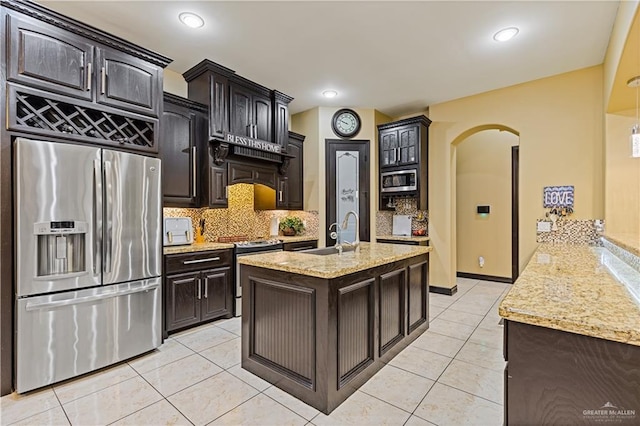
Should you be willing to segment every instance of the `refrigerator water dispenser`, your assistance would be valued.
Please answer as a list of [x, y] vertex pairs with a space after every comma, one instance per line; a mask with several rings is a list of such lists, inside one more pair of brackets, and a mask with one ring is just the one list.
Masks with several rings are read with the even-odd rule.
[[85, 247], [87, 231], [87, 222], [73, 221], [52, 221], [34, 224], [34, 230], [37, 240], [37, 277], [62, 276], [86, 271]]

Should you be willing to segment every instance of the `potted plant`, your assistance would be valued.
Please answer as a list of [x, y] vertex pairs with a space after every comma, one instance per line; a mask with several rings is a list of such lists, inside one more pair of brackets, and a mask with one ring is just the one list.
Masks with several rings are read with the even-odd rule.
[[299, 217], [293, 216], [288, 216], [281, 219], [279, 224], [279, 228], [285, 236], [293, 236], [302, 233], [305, 229], [302, 221]]

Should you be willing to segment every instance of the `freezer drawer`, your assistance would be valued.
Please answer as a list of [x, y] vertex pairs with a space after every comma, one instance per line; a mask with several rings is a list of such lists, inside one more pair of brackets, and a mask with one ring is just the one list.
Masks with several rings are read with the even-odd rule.
[[86, 373], [135, 356], [158, 347], [161, 343], [161, 277], [153, 279], [56, 294], [18, 299], [16, 303], [17, 320], [16, 345], [16, 390], [20, 393]]

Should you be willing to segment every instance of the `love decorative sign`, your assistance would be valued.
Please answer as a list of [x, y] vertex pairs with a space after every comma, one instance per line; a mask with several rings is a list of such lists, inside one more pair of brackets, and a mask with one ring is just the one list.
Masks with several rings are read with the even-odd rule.
[[573, 208], [574, 200], [574, 186], [550, 186], [544, 188], [543, 207], [547, 208], [558, 207], [566, 207]]

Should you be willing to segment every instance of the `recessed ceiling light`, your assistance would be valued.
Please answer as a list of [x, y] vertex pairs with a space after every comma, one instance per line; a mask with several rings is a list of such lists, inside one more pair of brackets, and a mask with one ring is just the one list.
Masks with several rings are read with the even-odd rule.
[[338, 94], [338, 92], [334, 90], [326, 90], [322, 92], [322, 95], [327, 98], [333, 98], [337, 96]]
[[519, 31], [519, 29], [515, 27], [510, 27], [501, 30], [495, 33], [493, 37], [495, 41], [503, 42], [511, 39], [517, 35]]
[[199, 16], [193, 13], [188, 12], [184, 12], [179, 14], [179, 18], [182, 23], [187, 26], [191, 28], [201, 28], [204, 24], [204, 20]]

